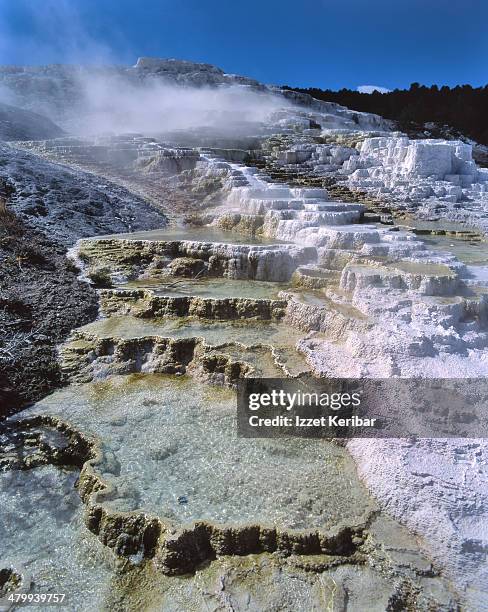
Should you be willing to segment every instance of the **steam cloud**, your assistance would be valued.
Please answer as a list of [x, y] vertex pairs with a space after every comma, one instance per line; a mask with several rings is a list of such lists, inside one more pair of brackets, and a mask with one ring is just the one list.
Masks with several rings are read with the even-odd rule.
[[[276, 109], [287, 105], [285, 100], [270, 93], [255, 91], [237, 84], [217, 87], [200, 87], [180, 86], [146, 74], [142, 80], [139, 75], [119, 69], [104, 69], [100, 66], [115, 65], [117, 59], [71, 0], [44, 0], [40, 3], [29, 0], [16, 0], [15, 8], [36, 31], [36, 37], [20, 34], [11, 27], [14, 20], [11, 5], [0, 0], [0, 63], [9, 63], [9, 57], [20, 59], [20, 63], [28, 66], [40, 60], [44, 65], [62, 56], [64, 62], [84, 66], [77, 70], [73, 65], [65, 70], [53, 68], [45, 75], [35, 74], [25, 96], [22, 88], [13, 90], [0, 83], [0, 101], [26, 108], [43, 114], [72, 133], [84, 135], [106, 132], [124, 132], [133, 131], [151, 134], [200, 127], [206, 127], [229, 131], [238, 130], [242, 122], [262, 123]], [[132, 59], [138, 55], [128, 42], [124, 46]], [[112, 32], [112, 37], [122, 35]]]
[[232, 130], [237, 130], [243, 122], [263, 123], [269, 115], [280, 107], [286, 106], [285, 101], [269, 93], [256, 91], [237, 85], [214, 87], [190, 87], [161, 82], [143, 83], [133, 83], [122, 77], [113, 78], [84, 76], [79, 80], [83, 97], [83, 115], [71, 126], [73, 131], [89, 134], [111, 131], [117, 133], [131, 131], [146, 133], [163, 133], [168, 131], [204, 127]]

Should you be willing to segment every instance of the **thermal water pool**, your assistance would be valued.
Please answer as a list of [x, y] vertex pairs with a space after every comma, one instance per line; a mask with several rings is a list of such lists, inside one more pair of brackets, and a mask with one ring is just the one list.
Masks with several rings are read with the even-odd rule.
[[116, 286], [122, 288], [134, 289], [138, 288], [151, 289], [157, 295], [176, 297], [192, 296], [217, 299], [224, 298], [265, 299], [278, 299], [278, 294], [283, 290], [289, 288], [289, 283], [284, 283], [249, 280], [240, 280], [217, 277], [204, 277], [192, 279], [169, 277], [144, 278]]
[[213, 243], [257, 245], [263, 245], [284, 244], [285, 241], [258, 236], [251, 236], [237, 232], [222, 230], [216, 227], [210, 226], [183, 226], [173, 225], [161, 229], [128, 233], [98, 236], [92, 240], [103, 239], [145, 240], [158, 241], [195, 241]]
[[112, 377], [105, 381], [70, 387], [57, 391], [23, 414], [48, 414], [64, 419], [78, 430], [101, 441], [104, 460], [95, 469], [116, 489], [104, 503], [114, 512], [139, 510], [185, 524], [197, 520], [243, 525], [256, 523], [288, 529], [325, 528], [345, 522], [360, 523], [375, 506], [356, 474], [354, 464], [344, 449], [331, 442], [305, 439], [272, 440], [238, 438], [235, 432], [236, 398], [233, 391], [201, 384], [187, 377], [147, 374]]

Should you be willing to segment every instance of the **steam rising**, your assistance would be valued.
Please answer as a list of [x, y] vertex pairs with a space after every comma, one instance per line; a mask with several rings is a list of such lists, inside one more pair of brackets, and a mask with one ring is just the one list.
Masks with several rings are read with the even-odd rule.
[[245, 123], [264, 123], [271, 113], [286, 105], [285, 100], [267, 92], [254, 91], [243, 85], [223, 85], [216, 87], [191, 87], [162, 82], [134, 82], [122, 77], [83, 76], [80, 80], [82, 96], [81, 114], [71, 126], [72, 131], [89, 135], [108, 131], [118, 133], [132, 131], [151, 134], [205, 127], [228, 131], [237, 130]]
[[[100, 37], [92, 23], [87, 22], [85, 13], [71, 0], [15, 0], [15, 7], [0, 0], [0, 62], [7, 63], [10, 56], [20, 58], [20, 63], [28, 66], [42, 58], [41, 63], [57, 62], [61, 56], [66, 66], [48, 66], [48, 71], [28, 69], [10, 89], [0, 82], [0, 101], [19, 106], [45, 115], [62, 127], [75, 134], [87, 135], [105, 132], [124, 132], [133, 131], [151, 134], [204, 127], [237, 132], [244, 122], [261, 123], [276, 109], [287, 105], [285, 100], [268, 92], [255, 90], [246, 85], [232, 84], [210, 87], [199, 81], [196, 86], [175, 84], [171, 79], [165, 81], [160, 75], [144, 73], [121, 67], [101, 68], [138, 55], [128, 40], [123, 42], [127, 57], [114, 57], [113, 51]], [[35, 37], [20, 34], [14, 25], [18, 15], [36, 31]], [[113, 30], [110, 36], [122, 40], [122, 33]], [[196, 77], [205, 79], [205, 74]]]

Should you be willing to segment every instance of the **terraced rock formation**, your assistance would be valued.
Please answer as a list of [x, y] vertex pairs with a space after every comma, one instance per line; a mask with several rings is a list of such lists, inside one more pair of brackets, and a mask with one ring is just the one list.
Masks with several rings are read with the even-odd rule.
[[[170, 606], [251, 609], [481, 610], [486, 598], [487, 450], [483, 440], [354, 440], [342, 445], [330, 440], [249, 440], [235, 436], [235, 385], [239, 378], [257, 376], [299, 377], [306, 371], [318, 377], [487, 377], [488, 278], [483, 263], [484, 176], [464, 146], [428, 141], [413, 145], [380, 119], [260, 86], [207, 66], [143, 60], [134, 68], [121, 68], [117, 75], [137, 83], [152, 79], [209, 85], [230, 83], [280, 98], [263, 121], [248, 122], [234, 133], [194, 125], [188, 130], [29, 142], [18, 146], [73, 167], [65, 176], [81, 178], [81, 169], [99, 172], [100, 189], [111, 190], [101, 210], [81, 205], [28, 209], [29, 190], [12, 205], [45, 232], [55, 228], [82, 276], [99, 297], [100, 319], [73, 331], [58, 353], [60, 365], [68, 385], [10, 420], [5, 440], [2, 504], [15, 524], [18, 513], [25, 524], [23, 538], [9, 545], [0, 588], [19, 582], [28, 590], [44, 576], [43, 588], [76, 585], [81, 598], [103, 592], [107, 604], [122, 609]], [[441, 223], [443, 214], [465, 224], [458, 229], [478, 245], [480, 262], [458, 257], [416, 231], [419, 217], [428, 217], [432, 231], [452, 231]], [[70, 543], [58, 559], [34, 523], [53, 517], [58, 506], [62, 541]], [[41, 86], [62, 82], [66, 95], [77, 94], [78, 73], [50, 67], [34, 71]], [[13, 70], [0, 76], [29, 106], [33, 101], [24, 85], [34, 78], [31, 70]], [[25, 510], [16, 505], [16, 493], [39, 479], [46, 478], [45, 492]], [[120, 203], [121, 216], [111, 225], [117, 183], [142, 194], [147, 201]], [[173, 225], [164, 228], [147, 202], [170, 209]], [[81, 501], [70, 498], [71, 510], [59, 501], [78, 476]], [[12, 149], [9, 168], [31, 162], [34, 155]], [[21, 565], [28, 558], [33, 578]], [[476, 217], [477, 231], [465, 226]], [[69, 527], [70, 510], [77, 529]]]
[[118, 240], [105, 239], [94, 242], [79, 243], [74, 253], [77, 259], [91, 264], [87, 274], [94, 274], [93, 265], [108, 268], [112, 278], [131, 280], [146, 275], [166, 273], [171, 276], [224, 276], [231, 279], [274, 281], [278, 282], [288, 280], [297, 266], [308, 261], [314, 256], [314, 249], [301, 248], [291, 245], [238, 245], [187, 240], [180, 241], [166, 240]]
[[[268, 605], [289, 607], [293, 604], [286, 584], [302, 585], [300, 594], [315, 610], [326, 604], [340, 609], [347, 598], [349, 608], [360, 610], [371, 600], [371, 590], [364, 590], [364, 580], [374, 588], [379, 610], [395, 605], [427, 610], [432, 607], [448, 610], [456, 605], [456, 597], [403, 529], [378, 513], [361, 490], [357, 492], [356, 504], [366, 503], [364, 517], [353, 527], [336, 527], [331, 530], [292, 531], [288, 529], [264, 528], [258, 524], [222, 526], [217, 522], [204, 519], [184, 527], [175, 516], [158, 517], [131, 510], [120, 496], [124, 465], [120, 477], [116, 477], [114, 459], [105, 447], [81, 436], [56, 418], [35, 417], [12, 424], [29, 437], [31, 453], [25, 453], [13, 472], [6, 472], [19, 477], [10, 485], [15, 489], [37, 471], [44, 476], [46, 484], [54, 486], [52, 463], [63, 454], [65, 463], [79, 460], [65, 439], [75, 439], [84, 444], [85, 462], [81, 472], [79, 488], [83, 497], [86, 524], [108, 548], [112, 548], [125, 561], [115, 573], [115, 581], [109, 582], [102, 558], [95, 559], [101, 566], [97, 573], [87, 566], [84, 580], [78, 586], [76, 592], [90, 598], [92, 588], [98, 595], [106, 593], [106, 606], [112, 598], [125, 610], [153, 602], [164, 607], [176, 600], [217, 607], [222, 596], [217, 584], [224, 581], [228, 598], [238, 607]], [[80, 569], [72, 564], [61, 566], [55, 561], [68, 562], [71, 548], [66, 545], [58, 559], [51, 560], [51, 570], [58, 574], [57, 582], [64, 587], [66, 579], [77, 580]], [[168, 501], [168, 509], [172, 507], [184, 518], [198, 499], [196, 491], [188, 494], [186, 503]], [[32, 577], [24, 569], [11, 567], [9, 571], [26, 591], [30, 588]], [[218, 491], [231, 474], [222, 462], [223, 473], [213, 470], [213, 491]], [[264, 585], [273, 577], [278, 581], [264, 596], [255, 592], [255, 580]], [[37, 551], [31, 560], [30, 569], [36, 577], [45, 563]], [[142, 382], [119, 380], [116, 387], [131, 388], [131, 394], [140, 392]], [[331, 449], [329, 471], [339, 459], [341, 474], [344, 469], [341, 451]], [[277, 460], [283, 471], [283, 458], [271, 447], [269, 458], [273, 463], [265, 468], [272, 471]], [[292, 467], [298, 448], [288, 450], [285, 466]], [[169, 384], [160, 379], [154, 388], [153, 400], [157, 402], [157, 391]], [[211, 558], [212, 564], [195, 569], [195, 562]], [[224, 397], [220, 396], [211, 409], [218, 410]], [[332, 512], [336, 500], [330, 496], [328, 506]], [[114, 412], [119, 420], [123, 418], [118, 404]], [[243, 477], [250, 482], [257, 475], [244, 473]], [[223, 507], [232, 512], [232, 497]], [[179, 579], [179, 573], [190, 571], [195, 573]], [[127, 594], [124, 584], [128, 582], [134, 584]], [[173, 485], [169, 479], [164, 483], [171, 492]], [[202, 599], [201, 584], [209, 591]], [[154, 445], [149, 449], [152, 455], [158, 451]], [[309, 456], [309, 466], [313, 466], [314, 458]], [[132, 417], [127, 425], [134, 428]], [[106, 398], [113, 406], [113, 396]], [[30, 534], [37, 535], [32, 528], [28, 528]], [[227, 447], [223, 452], [229, 458]], [[318, 507], [324, 507], [318, 498]]]
[[315, 177], [319, 182], [321, 178], [332, 177], [354, 192], [367, 193], [381, 213], [381, 204], [395, 214], [410, 213], [420, 218], [462, 222], [486, 231], [487, 170], [478, 166], [473, 159], [472, 146], [460, 141], [436, 139], [423, 139], [411, 140], [401, 133], [336, 133], [332, 130], [321, 139], [304, 137], [300, 140], [285, 138], [269, 139], [265, 149], [265, 157], [274, 177], [284, 173]]
[[[291, 441], [239, 439], [234, 432], [234, 394], [232, 388], [241, 376], [298, 376], [309, 367], [293, 346], [303, 333], [290, 330], [294, 301], [297, 264], [282, 266], [294, 256], [317, 255], [316, 247], [301, 249], [286, 245], [240, 247], [236, 244], [110, 239], [82, 240], [72, 252], [88, 275], [92, 266], [105, 265], [115, 289], [99, 289], [104, 319], [76, 331], [62, 350], [62, 366], [72, 385], [55, 393], [11, 421], [12, 428], [32, 438], [33, 457], [23, 455], [17, 468], [71, 461], [73, 442], [77, 453], [85, 448], [78, 487], [87, 528], [127, 563], [123, 574], [153, 570], [171, 576], [192, 572], [191, 581], [207, 580], [199, 564], [229, 557], [237, 571], [247, 566], [247, 556], [260, 568], [283, 566], [293, 580], [307, 571], [339, 584], [327, 599], [336, 607], [348, 590], [358, 610], [364, 605], [363, 580], [379, 585], [380, 606], [404, 605], [426, 610], [433, 606], [447, 611], [456, 605], [457, 596], [415, 541], [382, 515], [355, 475], [355, 468], [344, 448], [331, 441], [297, 440]], [[197, 295], [205, 290], [220, 294], [235, 277], [245, 276], [261, 295], [271, 291], [272, 283], [253, 279], [266, 275], [288, 278], [289, 289], [281, 282], [277, 297], [254, 299], [246, 296], [203, 298]], [[181, 312], [174, 307], [181, 298], [190, 304], [205, 300], [226, 304], [216, 311], [207, 308]], [[184, 248], [186, 277], [170, 275]], [[218, 261], [214, 267], [200, 267], [195, 280], [192, 261], [209, 261], [213, 257]], [[283, 585], [268, 594], [272, 602], [283, 601], [287, 591]], [[35, 431], [40, 427], [50, 429], [59, 450]], [[287, 255], [279, 266], [269, 265], [269, 253]], [[148, 268], [156, 256], [164, 260], [148, 278]], [[190, 292], [194, 282], [196, 296], [170, 296], [173, 291]], [[313, 606], [320, 606], [320, 593], [316, 595], [305, 590]], [[150, 308], [134, 308], [134, 299], [152, 304]], [[150, 284], [151, 289], [132, 289], [129, 283]], [[61, 432], [74, 442], [57, 439], [53, 431]], [[162, 580], [152, 575], [150, 593]], [[248, 267], [250, 248], [257, 266]], [[269, 483], [265, 491], [261, 487], [263, 478]], [[388, 547], [397, 539], [396, 552]]]

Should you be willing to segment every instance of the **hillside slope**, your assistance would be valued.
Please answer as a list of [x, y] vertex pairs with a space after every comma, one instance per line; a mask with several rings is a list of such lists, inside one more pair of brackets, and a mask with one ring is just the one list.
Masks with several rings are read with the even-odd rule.
[[48, 118], [36, 113], [5, 104], [0, 102], [0, 141], [9, 141], [34, 140], [55, 138], [64, 135], [64, 131]]

